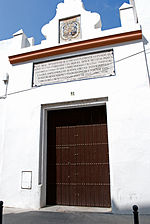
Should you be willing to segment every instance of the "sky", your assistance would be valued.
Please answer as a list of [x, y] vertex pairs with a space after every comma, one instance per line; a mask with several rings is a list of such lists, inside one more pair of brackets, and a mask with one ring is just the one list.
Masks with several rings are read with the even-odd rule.
[[[17, 32], [18, 30], [23, 29], [24, 33], [29, 37], [34, 37], [35, 41], [35, 44], [40, 44], [41, 40], [45, 39], [41, 32], [41, 28], [51, 20], [55, 16], [56, 12], [57, 4], [65, 1], [63, 0], [0, 0], [0, 40], [12, 38], [13, 34]], [[112, 28], [119, 27], [120, 25], [119, 12], [119, 8], [124, 2], [129, 3], [129, 0], [82, 0], [84, 5], [85, 9], [92, 12], [96, 12], [100, 14], [102, 22], [102, 30], [110, 29]]]

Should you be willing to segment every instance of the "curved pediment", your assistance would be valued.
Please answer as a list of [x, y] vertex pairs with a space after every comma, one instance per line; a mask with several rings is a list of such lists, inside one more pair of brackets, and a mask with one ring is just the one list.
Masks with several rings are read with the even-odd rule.
[[56, 45], [60, 43], [76, 41], [81, 40], [85, 40], [91, 38], [98, 37], [97, 32], [99, 33], [101, 30], [101, 21], [100, 16], [98, 13], [94, 13], [85, 10], [83, 3], [81, 0], [64, 0], [64, 3], [60, 3], [58, 4], [55, 17], [47, 24], [43, 26], [42, 31], [43, 35], [45, 36], [46, 40], [41, 43], [49, 43], [53, 45]]

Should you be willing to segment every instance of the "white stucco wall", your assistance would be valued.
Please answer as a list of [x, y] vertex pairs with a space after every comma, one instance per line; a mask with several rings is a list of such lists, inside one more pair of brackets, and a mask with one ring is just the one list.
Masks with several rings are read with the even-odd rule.
[[133, 5], [125, 3], [119, 8], [120, 12], [121, 26], [125, 27], [123, 26], [125, 26], [129, 27], [135, 25], [136, 22], [134, 13], [134, 9]]
[[147, 61], [148, 71], [150, 71], [150, 12], [149, 14], [150, 10], [150, 5], [148, 0], [142, 0], [144, 1], [136, 0], [130, 0], [130, 1], [134, 6], [135, 4], [135, 8], [137, 15], [137, 19], [138, 17], [139, 24], [141, 24], [142, 28], [144, 43], [144, 47]]
[[[144, 179], [148, 175], [150, 166], [149, 161], [149, 152], [147, 149], [150, 142], [148, 135], [150, 129], [147, 120], [149, 116], [149, 106], [147, 103], [149, 100], [149, 86], [144, 54], [142, 51], [143, 47], [142, 42], [113, 46], [115, 59], [116, 76], [57, 84], [40, 87], [18, 93], [12, 94], [12, 93], [31, 88], [32, 74], [32, 62], [13, 66], [10, 78], [8, 96], [5, 102], [5, 117], [1, 111], [1, 116], [5, 121], [5, 131], [3, 147], [3, 155], [1, 181], [3, 186], [0, 191], [0, 194], [5, 201], [6, 206], [25, 207], [29, 207], [36, 208], [40, 206], [40, 187], [38, 184], [38, 178], [40, 130], [40, 121], [41, 105], [62, 102], [74, 101], [102, 97], [108, 97], [107, 108], [108, 123], [109, 143], [111, 182], [111, 192], [113, 211], [117, 212], [122, 210], [123, 212], [129, 210], [133, 203], [139, 203], [141, 208], [148, 203], [149, 193], [149, 180], [146, 185]], [[21, 189], [21, 171], [33, 171], [32, 190], [25, 190]], [[75, 96], [71, 96], [71, 91], [75, 92]], [[12, 184], [7, 181], [8, 179]], [[103, 50], [104, 48], [98, 49]]]
[[[1, 155], [0, 160], [0, 199], [3, 200], [6, 206], [25, 208], [38, 208], [45, 203], [45, 172], [41, 173], [41, 178], [39, 178], [40, 169], [39, 164], [45, 165], [45, 160], [41, 156], [41, 139], [42, 135], [41, 126], [41, 109], [42, 105], [55, 105], [56, 103], [75, 102], [82, 100], [99, 99], [107, 98], [106, 102], [108, 125], [109, 150], [110, 164], [111, 191], [112, 211], [116, 213], [129, 213], [133, 204], [138, 204], [140, 208], [140, 213], [149, 213], [150, 205], [150, 190], [149, 192], [150, 179], [148, 178], [150, 170], [150, 154], [149, 150], [150, 140], [149, 135], [150, 131], [149, 120], [150, 107], [149, 102], [150, 98], [149, 87], [149, 79], [142, 40], [84, 51], [74, 53], [77, 55], [83, 53], [100, 51], [110, 49], [114, 49], [115, 76], [56, 84], [32, 88], [33, 61], [18, 64], [13, 66], [9, 64], [7, 55], [16, 51], [16, 46], [12, 39], [6, 42], [6, 47], [2, 49], [6, 55], [1, 64], [2, 70], [9, 73], [8, 94], [6, 99], [0, 99], [0, 151]], [[21, 189], [21, 175], [22, 171], [32, 171], [32, 189]], [[124, 27], [108, 31], [100, 32], [101, 37], [122, 32], [139, 29], [139, 26], [136, 25], [129, 29]], [[18, 53], [31, 51], [31, 50], [43, 48], [43, 45], [17, 50]], [[45, 58], [44, 60], [62, 57], [65, 55], [55, 56], [56, 57]], [[11, 51], [7, 51], [10, 41], [12, 46]], [[4, 84], [1, 80], [0, 87], [4, 88]], [[76, 94], [74, 96], [70, 95], [72, 91]], [[73, 52], [66, 55], [73, 56]], [[87, 39], [89, 37], [87, 31]]]

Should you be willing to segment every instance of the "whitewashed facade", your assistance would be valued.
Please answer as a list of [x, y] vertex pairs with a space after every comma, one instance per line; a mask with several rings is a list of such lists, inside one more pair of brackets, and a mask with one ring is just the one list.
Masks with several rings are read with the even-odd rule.
[[[107, 111], [110, 176], [111, 208], [113, 213], [130, 213], [133, 204], [137, 204], [140, 208], [140, 213], [150, 213], [150, 193], [149, 189], [150, 181], [149, 175], [150, 171], [150, 153], [149, 149], [150, 143], [150, 115], [149, 62], [149, 44], [150, 36], [149, 7], [148, 0], [135, 0], [131, 0], [129, 4], [124, 3], [120, 9], [121, 27], [105, 31], [101, 31], [101, 20], [99, 15], [85, 10], [81, 0], [64, 0], [64, 3], [60, 3], [57, 7], [57, 12], [55, 18], [42, 28], [42, 32], [46, 38], [40, 45], [34, 46], [33, 38], [27, 38], [22, 29], [14, 35], [12, 39], [0, 41], [0, 156], [0, 199], [4, 201], [5, 206], [11, 207], [30, 208], [36, 209], [46, 205], [46, 156], [47, 111], [57, 109], [66, 108], [87, 107], [99, 105], [106, 105]], [[43, 62], [69, 58], [100, 52], [113, 50], [115, 73], [110, 76], [91, 78], [87, 77], [81, 80], [79, 76], [77, 80], [62, 81], [53, 83], [35, 86], [34, 78], [33, 76], [35, 72], [33, 68], [35, 64]], [[75, 39], [68, 39], [61, 42], [60, 37], [61, 27], [59, 27], [60, 21], [81, 15], [80, 28], [80, 35]]]

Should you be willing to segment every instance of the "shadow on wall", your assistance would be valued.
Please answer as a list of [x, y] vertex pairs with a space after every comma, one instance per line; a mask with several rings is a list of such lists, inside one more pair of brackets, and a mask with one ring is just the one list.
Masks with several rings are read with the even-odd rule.
[[[117, 203], [115, 203], [114, 199], [112, 202], [112, 209], [114, 214], [133, 214], [133, 208], [132, 210], [133, 205], [137, 205], [138, 206], [138, 210], [139, 214], [141, 214], [145, 215], [143, 214], [147, 215], [145, 214], [149, 215], [149, 219], [150, 217], [150, 204], [148, 205], [144, 205], [144, 206], [139, 203], [135, 202], [136, 203], [132, 203], [129, 205], [128, 203], [128, 206], [125, 206], [121, 208], [118, 206], [117, 207]], [[150, 224], [150, 219], [149, 222]]]

